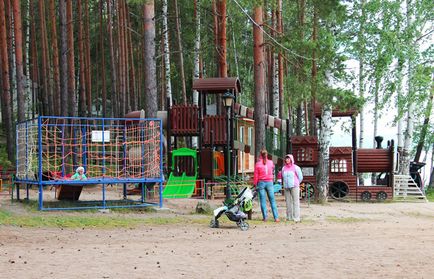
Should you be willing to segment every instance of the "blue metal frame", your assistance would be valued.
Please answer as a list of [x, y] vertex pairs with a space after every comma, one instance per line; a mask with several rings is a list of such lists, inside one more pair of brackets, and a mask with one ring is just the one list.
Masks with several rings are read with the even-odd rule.
[[[32, 179], [28, 176], [24, 179], [16, 178], [15, 182], [17, 187], [17, 199], [19, 199], [19, 184], [27, 184], [27, 198], [28, 196], [28, 185], [38, 185], [38, 208], [43, 211], [62, 210], [91, 209], [124, 208], [129, 208], [155, 206], [163, 207], [163, 203], [162, 194], [164, 178], [163, 169], [163, 129], [161, 119], [153, 118], [146, 119], [140, 118], [90, 118], [68, 117], [44, 116], [37, 117], [38, 137], [38, 178]], [[105, 121], [154, 121], [159, 123], [160, 127], [160, 170], [159, 177], [151, 178], [108, 178], [104, 177], [95, 179], [89, 178], [85, 181], [78, 181], [63, 179], [43, 181], [42, 127], [42, 119], [77, 119], [81, 121], [90, 120], [97, 120], [102, 121], [102, 131], [106, 129]], [[58, 208], [45, 208], [43, 202], [43, 195], [44, 187], [51, 185], [69, 185], [73, 186], [88, 185], [91, 184], [102, 184], [102, 201], [86, 201], [81, 203], [102, 202], [102, 206], [89, 206]], [[159, 203], [155, 203], [145, 202], [144, 194], [145, 196], [144, 186], [142, 186], [142, 195], [140, 200], [130, 200], [126, 199], [126, 183], [140, 183], [143, 185], [148, 182], [159, 183]], [[133, 203], [135, 204], [117, 205], [107, 205], [106, 194], [106, 185], [113, 184], [124, 184], [124, 201]], [[105, 157], [106, 147], [104, 143], [104, 131], [102, 134], [102, 152], [103, 154], [102, 173], [106, 174]], [[62, 141], [64, 140], [65, 128], [74, 124], [61, 124], [61, 129]], [[125, 147], [123, 153], [124, 158], [122, 163], [126, 170], [127, 164], [126, 159], [127, 153]], [[86, 138], [83, 138], [82, 141], [84, 154], [87, 149]], [[29, 119], [26, 123], [26, 145], [28, 144], [28, 125]], [[83, 162], [87, 167], [89, 162], [85, 153], [83, 157]], [[62, 157], [62, 167], [61, 171], [63, 176], [65, 175], [64, 160]], [[16, 132], [17, 136], [16, 143], [18, 146], [18, 128]], [[141, 138], [145, 136], [142, 129], [140, 134]], [[123, 136], [125, 140], [126, 135], [126, 131], [124, 128]], [[62, 144], [62, 155], [66, 150]], [[16, 164], [18, 169], [18, 147]], [[118, 128], [126, 125], [116, 124]], [[143, 166], [140, 172], [144, 173], [145, 170]], [[144, 151], [144, 146], [142, 143], [142, 154]], [[76, 133], [75, 128], [72, 133]], [[139, 126], [144, 127], [142, 123]], [[49, 127], [54, 124], [48, 124]]]

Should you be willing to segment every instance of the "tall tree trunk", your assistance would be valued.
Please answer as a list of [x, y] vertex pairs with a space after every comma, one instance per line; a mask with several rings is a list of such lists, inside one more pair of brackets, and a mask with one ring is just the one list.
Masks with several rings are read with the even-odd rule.
[[[284, 104], [284, 96], [283, 92], [284, 88], [283, 79], [284, 75], [283, 58], [282, 52], [283, 51], [279, 50], [278, 57], [278, 72], [279, 100], [279, 118], [283, 119], [284, 117], [284, 110], [283, 112]], [[282, 0], [277, 0], [277, 11], [276, 15], [277, 21], [277, 26], [278, 36], [281, 37], [283, 36], [283, 29], [282, 8]]]
[[[271, 114], [276, 117], [279, 117], [280, 113], [279, 110], [280, 106], [279, 81], [279, 72], [278, 55], [277, 48], [270, 48], [271, 62], [273, 65], [271, 68], [273, 72], [270, 74], [272, 78], [272, 101]], [[278, 11], [276, 6], [276, 10], [273, 12], [272, 21], [273, 25], [273, 29], [272, 36], [276, 39], [279, 35], [277, 31], [278, 27]], [[273, 132], [273, 149], [277, 151], [278, 145], [278, 129], [274, 127]]]
[[68, 110], [69, 116], [74, 116], [76, 109], [76, 103], [75, 80], [75, 75], [74, 52], [74, 25], [72, 4], [73, 0], [67, 0], [66, 3], [67, 30], [68, 60], [68, 98], [69, 106]]
[[[140, 59], [139, 58], [135, 59], [134, 54], [134, 46], [132, 40], [132, 23], [130, 18], [130, 14], [128, 11], [128, 6], [127, 8], [127, 22], [128, 26], [127, 31], [127, 51], [129, 63], [129, 80], [130, 102], [130, 110], [134, 111], [138, 109], [138, 93], [136, 83], [136, 72], [135, 61]], [[155, 42], [154, 44], [154, 54], [155, 52]], [[154, 38], [155, 40], [155, 35]]]
[[90, 54], [90, 39], [89, 20], [90, 22], [89, 13], [89, 0], [84, 0], [84, 31], [84, 35], [85, 43], [84, 41], [85, 59], [85, 69], [86, 85], [85, 87], [86, 93], [87, 113], [89, 117], [92, 116], [92, 79], [91, 81], [92, 66]]
[[255, 103], [254, 113], [255, 127], [255, 158], [259, 158], [261, 148], [265, 147], [265, 72], [264, 49], [264, 42], [263, 33], [261, 29], [263, 24], [263, 5], [258, 3], [254, 8], [254, 20], [255, 22], [253, 26], [254, 54], [254, 81]]
[[60, 30], [60, 100], [61, 98], [60, 106], [61, 110], [60, 115], [65, 116], [71, 115], [69, 113], [68, 83], [69, 85], [68, 78], [68, 50], [67, 27], [66, 4], [66, 0], [59, 0], [59, 8]]
[[169, 101], [169, 106], [172, 106], [173, 101], [172, 100], [171, 78], [170, 57], [169, 40], [168, 19], [168, 14], [167, 12], [168, 8], [167, 4], [168, 6], [167, 0], [163, 0], [163, 23], [162, 30], [163, 28], [164, 50], [164, 58], [165, 78], [166, 84], [165, 89], [166, 93], [166, 97]]
[[25, 103], [25, 77], [23, 71], [23, 39], [21, 10], [20, 1], [18, 0], [13, 0], [14, 29], [15, 45], [15, 51], [16, 73], [17, 90], [18, 114], [18, 121], [21, 122], [25, 120], [25, 110], [26, 112]]
[[420, 136], [416, 150], [416, 154], [414, 160], [415, 162], [419, 162], [420, 160], [421, 153], [423, 149], [427, 133], [430, 126], [429, 125], [430, 119], [432, 112], [433, 105], [434, 89], [434, 85], [431, 90], [431, 93], [429, 98], [428, 98], [426, 107], [424, 115], [424, 121], [422, 127]]
[[273, 98], [272, 105], [273, 103], [272, 111], [272, 115], [278, 118], [280, 114], [279, 109], [280, 100], [279, 97], [279, 80], [278, 55], [277, 53], [273, 53], [273, 64], [274, 62], [273, 71]]
[[[359, 97], [363, 100], [365, 93], [365, 73], [364, 69], [365, 65], [365, 48], [366, 46], [364, 32], [365, 34], [365, 28], [364, 26], [366, 18], [365, 11], [365, 6], [366, 0], [360, 0], [360, 5], [361, 15], [359, 21], [360, 25], [358, 33], [358, 44], [359, 50], [358, 48], [359, 70]], [[364, 109], [362, 105], [359, 114], [359, 124], [360, 129], [359, 134], [359, 148], [363, 148], [364, 142], [365, 124], [364, 113]], [[358, 174], [359, 185], [364, 185], [364, 179], [362, 174]]]
[[57, 24], [54, 0], [50, 0], [49, 7], [50, 18], [51, 24], [51, 32], [52, 40], [51, 44], [52, 48], [53, 73], [53, 93], [54, 109], [53, 113], [56, 115], [61, 115], [61, 101], [60, 84], [59, 61], [59, 54], [57, 38], [57, 30], [56, 26]]
[[[309, 111], [307, 107], [307, 101], [303, 99], [303, 105], [302, 103], [297, 111], [298, 124], [299, 128], [299, 132], [301, 135], [302, 116], [304, 111], [304, 124], [305, 130], [307, 135], [311, 134], [309, 127], [309, 114], [312, 115], [314, 110]], [[305, 0], [300, 0], [298, 4], [298, 13], [299, 43], [302, 44], [305, 40], [304, 36], [305, 16], [306, 5]], [[304, 85], [306, 81], [306, 76], [304, 72], [304, 58], [299, 57], [297, 63], [298, 66], [296, 67], [297, 71], [297, 75], [298, 81], [300, 85]], [[301, 54], [304, 54], [301, 48]], [[315, 22], [314, 24], [313, 24], [315, 29]]]
[[104, 0], [100, 0], [99, 5], [99, 41], [100, 39], [99, 44], [100, 42], [99, 48], [101, 60], [101, 71], [102, 85], [101, 89], [102, 97], [102, 116], [103, 118], [108, 117], [107, 112], [107, 94], [106, 85], [105, 58], [104, 37], [105, 37], [103, 33], [103, 16], [104, 4]]
[[118, 87], [117, 72], [116, 59], [116, 55], [114, 49], [113, 29], [112, 12], [112, 5], [110, 0], [107, 0], [107, 14], [108, 20], [107, 24], [108, 26], [109, 44], [110, 54], [111, 76], [112, 83], [111, 86], [111, 95], [110, 97], [112, 109], [112, 117], [118, 117], [119, 113], [117, 108], [118, 100], [118, 95], [117, 91]]
[[434, 188], [434, 142], [432, 146], [431, 161], [431, 165], [430, 163], [431, 169], [430, 167], [431, 172], [429, 182], [429, 186], [431, 189]]
[[397, 119], [398, 117], [397, 124], [397, 147], [398, 153], [402, 153], [403, 143], [403, 129], [404, 131], [403, 124], [403, 117], [404, 113], [401, 104], [404, 98], [403, 97], [403, 80], [398, 77], [402, 77], [404, 62], [402, 58], [398, 59], [397, 73], [397, 77], [399, 78], [397, 86], [397, 108], [398, 110], [397, 115], [398, 113]]
[[[379, 109], [379, 90], [381, 78], [379, 73], [375, 76], [374, 95], [374, 113], [373, 120], [374, 124], [373, 131], [374, 138], [372, 139], [373, 149], [374, 147], [375, 149], [376, 145], [375, 137], [378, 136], [378, 129]], [[377, 173], [371, 173], [371, 181], [372, 185], [377, 185]]]
[[[200, 33], [201, 29], [201, 25], [200, 6], [200, 0], [195, 0], [194, 3], [194, 11], [196, 31], [195, 35], [194, 48], [194, 63], [193, 80], [199, 79], [200, 75], [200, 60], [201, 38]], [[193, 104], [198, 106], [199, 94], [197, 90], [193, 90]], [[198, 147], [198, 138], [193, 136], [192, 141], [192, 145], [193, 149]]]
[[14, 162], [15, 155], [14, 150], [15, 143], [14, 142], [14, 132], [12, 126], [12, 112], [11, 110], [12, 104], [10, 92], [9, 67], [8, 55], [7, 40], [6, 22], [4, 1], [0, 1], [0, 58], [2, 83], [1, 102], [2, 122], [4, 126], [4, 131], [6, 136], [7, 152], [9, 161]]
[[[407, 100], [406, 123], [407, 121], [406, 131], [404, 134], [404, 144], [400, 158], [400, 174], [409, 174], [410, 160], [410, 156], [412, 139], [414, 120], [413, 121], [414, 113], [414, 101], [412, 100], [413, 90], [413, 76], [412, 70], [414, 61], [413, 60], [413, 53], [411, 53], [414, 47], [413, 42], [412, 35], [408, 40], [410, 47], [410, 54], [407, 55]], [[413, 18], [412, 5], [411, 0], [406, 0], [407, 29], [410, 30], [412, 24]]]
[[146, 104], [145, 109], [145, 113], [146, 117], [152, 117], [152, 118], [157, 116], [158, 106], [157, 83], [156, 82], [157, 77], [156, 72], [155, 44], [155, 10], [154, 1], [147, 1], [144, 5], [144, 66], [145, 100]]
[[10, 0], [5, 0], [5, 12], [7, 41], [7, 45], [9, 65], [9, 78], [11, 105], [12, 103], [11, 110], [12, 123], [14, 123], [14, 105], [16, 82], [16, 78], [13, 78], [16, 76], [15, 59], [14, 37], [13, 26], [13, 14]]
[[[265, 94], [266, 101], [265, 114], [269, 115], [273, 115], [273, 96], [274, 92], [273, 89], [274, 67], [274, 61], [273, 57], [274, 49], [272, 45], [265, 45], [266, 67], [266, 85], [265, 89], [266, 95]], [[267, 22], [271, 21], [271, 27], [270, 36], [273, 37], [275, 36], [274, 32], [275, 28], [273, 11], [271, 11], [271, 18], [272, 19], [268, 20], [269, 13], [267, 8], [265, 8], [263, 21], [267, 23]], [[266, 1], [264, 1], [264, 6], [267, 7]]]
[[78, 116], [82, 117], [86, 116], [86, 84], [87, 86], [85, 70], [86, 72], [86, 68], [85, 57], [86, 54], [84, 46], [83, 29], [83, 24], [82, 9], [81, 0], [76, 0], [77, 6], [78, 24], [77, 29], [78, 27], [78, 41], [79, 71], [78, 96], [79, 96], [78, 109]]
[[42, 72], [43, 86], [42, 95], [43, 109], [42, 114], [47, 115], [51, 115], [52, 113], [51, 107], [52, 103], [50, 101], [52, 100], [51, 93], [51, 89], [49, 77], [50, 77], [49, 65], [48, 50], [48, 43], [46, 27], [45, 14], [45, 6], [43, 0], [39, 0], [40, 27], [42, 47]]
[[[200, 74], [200, 60], [201, 38], [200, 34], [201, 26], [200, 5], [200, 0], [195, 0], [195, 23], [196, 29], [194, 45], [194, 66], [193, 79], [198, 79]], [[199, 94], [197, 90], [193, 90], [193, 104], [198, 105]]]
[[118, 70], [119, 82], [119, 112], [122, 117], [126, 114], [126, 88], [125, 84], [126, 76], [125, 78], [126, 70], [125, 54], [124, 41], [124, 30], [123, 26], [124, 22], [123, 13], [123, 0], [119, 0], [117, 4], [117, 23], [118, 35], [117, 40], [119, 48]]
[[178, 1], [174, 0], [176, 19], [176, 29], [178, 45], [179, 55], [180, 70], [180, 74], [182, 89], [182, 95], [183, 103], [186, 104], [187, 102], [186, 85], [184, 67], [183, 53], [183, 49], [181, 37], [181, 24], [180, 20], [179, 11]]
[[220, 70], [219, 76], [222, 77], [227, 77], [227, 70], [228, 72], [227, 65], [227, 48], [226, 43], [227, 45], [226, 32], [226, 0], [220, 0], [218, 1], [219, 13], [219, 33], [218, 31], [219, 39], [218, 51], [219, 55], [219, 72]]
[[319, 161], [317, 179], [318, 198], [318, 202], [323, 203], [327, 202], [328, 193], [329, 185], [329, 166], [330, 162], [329, 151], [331, 138], [332, 124], [332, 109], [330, 105], [324, 104], [322, 108], [321, 123], [320, 129], [319, 144]]
[[121, 23], [122, 33], [122, 39], [121, 43], [122, 43], [123, 67], [123, 76], [124, 94], [123, 92], [124, 98], [124, 114], [131, 110], [130, 90], [129, 85], [129, 69], [128, 46], [128, 34], [127, 30], [128, 24], [127, 12], [128, 10], [127, 6], [126, 1], [120, 1], [122, 9], [120, 10], [122, 19]]
[[38, 99], [39, 93], [39, 74], [38, 59], [37, 50], [36, 31], [36, 27], [35, 12], [34, 5], [32, 0], [30, 0], [29, 4], [30, 22], [31, 31], [30, 32], [30, 38], [31, 44], [30, 48], [31, 52], [30, 75], [31, 83], [32, 97], [31, 95], [32, 103], [32, 118], [36, 117], [36, 111], [42, 111], [41, 105]]
[[[358, 51], [359, 67], [359, 96], [362, 100], [364, 98], [365, 90], [365, 74], [364, 70], [365, 58], [365, 38], [364, 36], [365, 30], [364, 26], [366, 18], [365, 13], [365, 4], [366, 0], [360, 0], [360, 4], [361, 16], [359, 21], [360, 25], [358, 33], [358, 43], [359, 47]], [[359, 148], [363, 148], [364, 140], [364, 111], [362, 106], [360, 109], [359, 118], [360, 126], [359, 124], [360, 129], [359, 134]]]
[[311, 135], [317, 135], [316, 119], [315, 114], [315, 109], [317, 90], [317, 82], [318, 84], [317, 75], [318, 70], [317, 67], [317, 61], [318, 39], [318, 31], [319, 23], [318, 8], [316, 4], [314, 4], [314, 13], [313, 24], [312, 41], [314, 46], [312, 52], [312, 65], [311, 74], [312, 78], [311, 91], [311, 102], [310, 109], [311, 107], [310, 120], [310, 129]]
[[218, 0], [212, 0], [212, 6], [213, 22], [214, 40], [214, 44], [216, 52], [215, 62], [217, 66], [217, 70], [216, 75], [219, 76], [220, 74], [220, 67], [219, 62], [220, 58], [219, 51], [219, 12], [220, 14]]
[[[25, 93], [24, 100], [26, 109], [25, 114], [28, 114], [30, 110], [29, 111], [30, 106], [29, 102], [30, 90], [30, 78], [29, 80], [30, 72], [29, 68], [30, 66], [30, 11], [29, 0], [27, 0], [25, 4], [26, 5], [22, 5], [23, 9], [22, 10], [22, 14], [24, 14], [24, 20], [22, 20], [23, 38], [23, 73], [25, 77]], [[28, 117], [28, 115], [25, 116]]]

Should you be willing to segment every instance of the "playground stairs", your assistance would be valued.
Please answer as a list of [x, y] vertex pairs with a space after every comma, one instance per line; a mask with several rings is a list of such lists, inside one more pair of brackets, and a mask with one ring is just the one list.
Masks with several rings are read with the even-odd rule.
[[410, 175], [394, 175], [394, 200], [399, 201], [416, 201], [427, 202], [426, 196], [423, 192], [417, 185]]

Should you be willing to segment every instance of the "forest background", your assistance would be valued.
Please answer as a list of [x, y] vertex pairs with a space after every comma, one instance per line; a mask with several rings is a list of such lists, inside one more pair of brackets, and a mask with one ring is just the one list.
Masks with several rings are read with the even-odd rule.
[[[421, 161], [427, 163], [431, 178], [427, 182], [433, 185], [434, 129], [432, 124], [433, 80], [433, 21], [434, 2], [429, 0], [358, 0], [354, 1], [334, 0], [195, 0], [189, 1], [167, 0], [0, 0], [0, 69], [2, 144], [2, 166], [14, 161], [15, 123], [41, 115], [105, 117], [123, 117], [127, 112], [144, 108], [147, 117], [155, 117], [158, 110], [165, 110], [167, 103], [197, 103], [197, 93], [191, 89], [193, 79], [204, 77], [239, 77], [243, 93], [236, 97], [241, 104], [255, 108], [255, 127], [264, 127], [264, 114], [274, 115], [283, 119], [290, 118], [296, 135], [318, 135], [320, 139], [322, 168], [327, 169], [332, 123], [331, 109], [358, 108], [358, 146], [371, 148], [374, 144], [373, 136], [380, 135], [385, 136], [381, 118], [394, 128], [401, 160], [401, 173], [408, 172], [409, 161]], [[313, 106], [317, 102], [322, 104], [322, 125], [314, 118]], [[262, 129], [255, 129], [255, 146], [263, 146], [265, 139]], [[222, 101], [209, 99], [209, 103]]]

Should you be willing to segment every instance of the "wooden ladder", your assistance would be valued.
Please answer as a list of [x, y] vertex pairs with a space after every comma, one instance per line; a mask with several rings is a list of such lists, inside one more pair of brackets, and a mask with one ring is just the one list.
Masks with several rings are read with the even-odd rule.
[[422, 201], [427, 202], [426, 196], [423, 192], [417, 185], [413, 179], [410, 175], [394, 175], [394, 200], [403, 201]]

